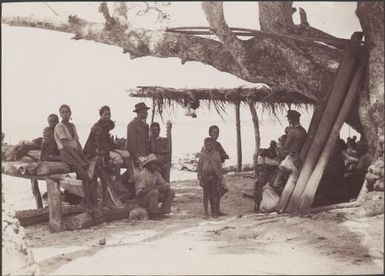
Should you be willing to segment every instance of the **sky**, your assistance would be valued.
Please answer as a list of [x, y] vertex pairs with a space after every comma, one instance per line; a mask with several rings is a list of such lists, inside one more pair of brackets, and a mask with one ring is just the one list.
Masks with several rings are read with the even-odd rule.
[[[98, 108], [106, 104], [111, 107], [113, 118], [120, 124], [126, 125], [133, 117], [132, 107], [140, 100], [128, 97], [126, 90], [141, 85], [152, 85], [176, 87], [237, 87], [249, 83], [230, 74], [221, 72], [210, 66], [195, 62], [187, 62], [183, 66], [178, 58], [163, 59], [150, 57], [130, 60], [128, 55], [123, 55], [120, 48], [89, 41], [69, 39], [74, 35], [45, 30], [19, 27], [12, 27], [2, 24], [2, 129], [14, 138], [12, 142], [28, 134], [24, 139], [31, 139], [39, 136], [48, 114], [57, 113], [59, 105], [66, 103], [72, 107], [73, 119], [77, 124], [90, 125], [98, 119]], [[302, 7], [307, 11], [309, 24], [341, 38], [349, 38], [354, 31], [360, 30], [358, 19], [354, 13], [356, 4], [352, 2], [302, 2], [293, 4], [297, 7]], [[155, 29], [180, 26], [208, 26], [200, 2], [175, 2], [167, 8], [171, 20], [162, 24], [156, 24], [154, 15], [144, 16], [130, 16], [130, 22], [135, 26]], [[259, 29], [258, 18], [258, 4], [254, 2], [225, 2], [224, 6], [226, 19], [229, 26]], [[83, 18], [97, 22], [103, 22], [103, 18], [97, 10], [98, 2], [47, 2], [61, 16], [75, 14]], [[42, 2], [34, 3], [2, 3], [3, 16], [22, 16], [51, 17], [56, 15]], [[210, 122], [222, 121], [220, 117], [213, 111], [198, 109], [198, 119]], [[183, 110], [179, 109], [171, 119], [178, 123], [194, 123], [194, 119], [183, 116]], [[249, 111], [243, 107], [241, 119], [251, 124]], [[226, 120], [234, 121], [234, 109], [230, 108]], [[293, 20], [298, 24], [299, 18], [296, 12]], [[31, 128], [35, 127], [33, 131], [22, 131]], [[121, 128], [119, 134], [125, 134]]]

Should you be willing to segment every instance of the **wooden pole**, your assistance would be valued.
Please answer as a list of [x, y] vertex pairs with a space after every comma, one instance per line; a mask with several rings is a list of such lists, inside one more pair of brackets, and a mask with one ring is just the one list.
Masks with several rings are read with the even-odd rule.
[[153, 98], [152, 107], [151, 121], [151, 125], [154, 121], [155, 113], [155, 109], [156, 105], [155, 98]]
[[316, 104], [314, 109], [312, 118], [307, 132], [307, 136], [304, 144], [301, 150], [300, 155], [301, 160], [305, 160], [305, 158], [312, 143], [317, 130], [317, 128], [321, 120], [331, 92], [333, 86], [332, 85], [335, 81], [336, 80], [336, 76], [334, 76], [331, 83], [329, 79], [323, 79], [325, 83], [321, 89], [327, 92], [325, 94], [324, 96], [319, 103]]
[[63, 230], [62, 211], [62, 202], [61, 197], [60, 186], [59, 181], [54, 180], [50, 179], [46, 179], [48, 196], [49, 218], [49, 222], [50, 230], [53, 232], [59, 232]]
[[255, 150], [253, 156], [253, 160], [254, 170], [255, 170], [257, 163], [258, 154], [260, 149], [260, 140], [259, 121], [258, 117], [255, 106], [255, 103], [252, 101], [249, 102], [249, 107], [251, 115], [254, 128], [255, 140]]
[[242, 169], [242, 154], [241, 137], [241, 133], [240, 114], [240, 103], [239, 101], [235, 103], [236, 126], [236, 130], [237, 148], [237, 172], [240, 172]]
[[167, 158], [168, 166], [168, 170], [165, 178], [166, 182], [170, 182], [170, 172], [172, 160], [172, 135], [171, 131], [172, 127], [172, 123], [169, 121], [167, 121], [166, 126], [166, 136], [168, 143], [169, 148], [169, 152]]
[[[339, 110], [347, 90], [348, 84], [351, 78], [354, 67], [356, 63], [356, 59], [351, 49], [347, 49], [338, 70], [335, 82], [333, 84], [332, 90], [329, 97], [328, 102], [323, 113], [322, 118], [318, 127], [312, 144], [309, 149], [299, 176], [294, 188], [290, 186], [286, 185], [283, 194], [287, 190], [289, 194], [286, 198], [285, 202], [281, 202], [281, 207], [288, 212], [293, 212], [298, 208], [300, 203], [299, 201], [309, 178], [314, 168], [326, 141]], [[293, 189], [292, 193], [289, 192]], [[285, 209], [286, 202], [287, 204]]]
[[32, 179], [31, 182], [32, 193], [33, 193], [35, 200], [37, 209], [39, 209], [43, 208], [43, 204], [41, 195], [38, 184], [38, 181], [34, 179]]
[[310, 208], [313, 202], [316, 191], [325, 169], [334, 150], [335, 146], [337, 140], [342, 126], [345, 121], [348, 114], [355, 99], [358, 94], [364, 71], [364, 68], [361, 64], [356, 70], [351, 84], [334, 125], [325, 146], [314, 170], [311, 175], [305, 188], [300, 202], [299, 209], [305, 209]]

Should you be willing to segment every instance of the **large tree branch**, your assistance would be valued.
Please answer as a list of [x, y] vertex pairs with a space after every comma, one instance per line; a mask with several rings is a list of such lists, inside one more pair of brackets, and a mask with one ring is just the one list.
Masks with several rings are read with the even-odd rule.
[[[120, 47], [130, 54], [131, 58], [137, 58], [147, 56], [162, 57], [179, 57], [183, 63], [187, 61], [198, 61], [212, 66], [221, 71], [227, 72], [240, 78], [256, 82], [265, 82], [263, 77], [250, 79], [250, 76], [244, 76], [237, 63], [234, 58], [221, 42], [194, 36], [158, 31], [154, 31], [138, 28], [128, 27], [124, 29], [115, 24], [116, 28], [107, 22], [111, 22], [111, 17], [103, 5], [99, 10], [103, 13], [106, 19], [106, 24], [100, 23], [89, 22], [75, 16], [70, 16], [68, 20], [58, 17], [41, 20], [35, 18], [15, 17], [7, 17], [2, 19], [2, 22], [12, 26], [17, 26], [32, 27], [75, 34], [75, 39], [83, 39]], [[267, 79], [266, 83], [274, 86], [277, 82], [269, 82]]]
[[[331, 52], [315, 47], [309, 47], [292, 41], [272, 40], [268, 42], [270, 51], [279, 57], [279, 62], [282, 70], [290, 72], [290, 78], [295, 78], [302, 89], [322, 99], [327, 88], [323, 83], [325, 79], [331, 79], [331, 75], [335, 73], [342, 56], [330, 51]], [[295, 25], [292, 18], [292, 14], [297, 10], [292, 7], [292, 2], [288, 1], [281, 1], [277, 2], [259, 2], [259, 15], [261, 30], [269, 32], [287, 34], [302, 34], [326, 38], [334, 38], [334, 37], [312, 27], [307, 23], [306, 14], [304, 10], [300, 10], [302, 21], [300, 25]], [[260, 41], [256, 41], [255, 44], [261, 44]]]
[[244, 74], [250, 74], [246, 66], [248, 57], [247, 49], [244, 45], [241, 40], [234, 35], [229, 27], [226, 22], [224, 17], [223, 4], [222, 2], [202, 2], [202, 8], [205, 14], [209, 24], [211, 28], [219, 39], [230, 52], [242, 69]]
[[[331, 75], [337, 67], [329, 65], [337, 62], [334, 57], [324, 68], [316, 63], [305, 54], [292, 42], [286, 42], [278, 41], [262, 35], [247, 41], [241, 41], [232, 34], [224, 20], [222, 4], [204, 4], [210, 24], [218, 36], [221, 42], [196, 36], [134, 28], [127, 23], [123, 24], [119, 17], [125, 17], [124, 5], [116, 7], [111, 17], [106, 4], [102, 3], [99, 10], [105, 16], [106, 24], [89, 22], [75, 16], [70, 16], [68, 20], [43, 21], [35, 19], [16, 17], [3, 19], [3, 22], [17, 26], [26, 26], [75, 33], [75, 39], [84, 39], [116, 46], [123, 48], [125, 52], [129, 52], [132, 59], [145, 56], [164, 57], [179, 57], [183, 63], [187, 61], [198, 61], [212, 66], [221, 71], [227, 72], [245, 80], [256, 83], [265, 83], [273, 89], [296, 91], [306, 94], [312, 99], [318, 94], [326, 75]], [[332, 55], [326, 50], [322, 50], [323, 58]]]

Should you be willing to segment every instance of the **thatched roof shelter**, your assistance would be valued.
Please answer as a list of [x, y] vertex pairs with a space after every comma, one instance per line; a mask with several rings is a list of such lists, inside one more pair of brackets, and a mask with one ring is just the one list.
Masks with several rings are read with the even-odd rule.
[[251, 87], [245, 86], [234, 88], [175, 88], [152, 86], [139, 86], [135, 89], [128, 90], [130, 96], [135, 97], [148, 97], [154, 99], [158, 110], [164, 110], [163, 106], [172, 105], [172, 101], [184, 107], [185, 98], [194, 98], [202, 102], [207, 102], [210, 106], [211, 102], [220, 114], [221, 110], [225, 111], [225, 105], [228, 104], [247, 103], [251, 101], [255, 103], [259, 103], [264, 107], [273, 109], [278, 108], [285, 108], [289, 105], [293, 105], [297, 106], [302, 105], [312, 105], [318, 100], [312, 95], [303, 93], [299, 91], [288, 91], [284, 89], [272, 89], [264, 85]]
[[186, 108], [186, 102], [192, 99], [201, 104], [208, 104], [209, 108], [212, 104], [220, 116], [227, 111], [229, 105], [234, 105], [235, 109], [237, 140], [237, 154], [238, 158], [237, 171], [241, 170], [242, 164], [240, 109], [241, 104], [249, 105], [254, 126], [256, 141], [256, 152], [259, 148], [260, 139], [258, 117], [255, 108], [255, 103], [259, 103], [264, 108], [276, 115], [276, 109], [283, 111], [292, 105], [297, 106], [306, 106], [315, 104], [317, 100], [314, 96], [298, 91], [289, 91], [285, 89], [272, 89], [265, 85], [262, 84], [253, 86], [243, 86], [235, 88], [185, 88], [181, 89], [165, 87], [151, 86], [139, 86], [135, 89], [128, 90], [129, 96], [136, 97], [148, 97], [153, 99], [153, 105], [152, 122], [156, 111], [162, 115], [163, 111], [174, 107], [176, 104]]

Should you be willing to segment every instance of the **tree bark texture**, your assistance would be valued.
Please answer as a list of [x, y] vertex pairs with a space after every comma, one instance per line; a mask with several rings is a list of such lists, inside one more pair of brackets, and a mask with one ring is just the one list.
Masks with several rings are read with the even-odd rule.
[[[247, 81], [255, 83], [265, 83], [273, 90], [297, 91], [312, 98], [316, 97], [320, 101], [325, 97], [344, 52], [331, 47], [322, 47], [288, 39], [274, 39], [261, 33], [248, 40], [241, 40], [233, 34], [225, 21], [222, 2], [203, 2], [202, 7], [210, 28], [216, 34], [216, 39], [159, 30], [155, 31], [132, 27], [126, 14], [127, 8], [123, 2], [113, 5], [112, 14], [104, 1], [99, 9], [107, 22], [103, 23], [89, 22], [74, 15], [64, 19], [57, 17], [53, 20], [41, 20], [31, 17], [17, 17], [3, 18], [1, 22], [15, 26], [26, 26], [71, 33], [75, 34], [74, 39], [84, 39], [120, 47], [133, 58], [149, 56], [164, 58], [179, 57], [182, 63], [189, 61], [196, 61], [212, 66], [221, 71], [227, 72]], [[360, 94], [357, 108], [352, 109], [347, 120], [352, 127], [362, 133], [364, 130], [372, 151], [375, 149], [378, 136], [383, 133], [384, 89], [383, 73], [384, 67], [384, 19], [382, 2], [358, 2], [357, 14], [365, 34], [365, 39], [370, 45], [370, 53], [366, 79], [366, 87]], [[280, 34], [303, 35], [331, 39], [335, 37], [309, 25], [305, 9], [296, 10], [290, 1], [278, 1], [274, 2], [259, 2], [259, 16], [261, 31]], [[291, 16], [296, 12], [300, 13], [301, 23], [296, 25]]]
[[359, 1], [357, 4], [357, 14], [361, 25], [365, 35], [365, 40], [368, 44], [369, 48], [369, 58], [364, 89], [360, 92], [359, 105], [359, 115], [361, 123], [364, 129], [364, 132], [372, 153], [376, 153], [378, 141], [379, 137], [384, 134], [384, 3], [381, 1], [376, 2], [366, 1]]

